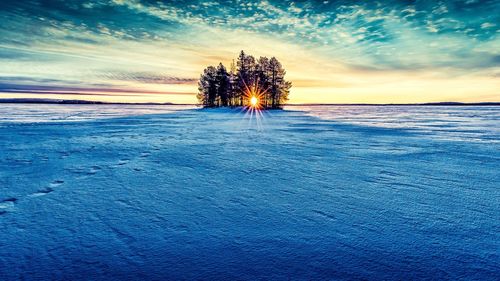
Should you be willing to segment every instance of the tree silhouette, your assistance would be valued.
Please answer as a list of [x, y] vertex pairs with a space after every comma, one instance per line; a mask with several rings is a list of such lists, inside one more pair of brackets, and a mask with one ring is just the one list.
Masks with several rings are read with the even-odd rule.
[[266, 108], [270, 105], [268, 104], [269, 96], [269, 90], [271, 85], [269, 77], [269, 59], [266, 57], [261, 57], [258, 59], [258, 63], [256, 67], [256, 75], [258, 83], [258, 88], [261, 89], [262, 93], [263, 103], [262, 107]]
[[[232, 106], [252, 106], [271, 109], [282, 108], [287, 101], [291, 86], [291, 82], [285, 80], [285, 76], [286, 72], [279, 61], [273, 56], [270, 60], [266, 57], [261, 57], [256, 60], [253, 56], [245, 54], [245, 52], [241, 51], [235, 63], [233, 59], [229, 73], [221, 62], [217, 67], [210, 66], [205, 69], [198, 82], [199, 90], [197, 97], [200, 105], [207, 107]], [[258, 105], [251, 105], [250, 102], [254, 96], [258, 101]]]
[[216, 79], [217, 92], [218, 100], [217, 105], [220, 106], [228, 106], [228, 97], [229, 83], [230, 83], [227, 71], [223, 64], [221, 62], [217, 68]]
[[236, 65], [234, 61], [235, 60], [233, 60], [230, 67], [229, 78], [229, 87], [228, 91], [229, 101], [229, 106], [235, 106], [237, 103], [238, 95], [237, 97], [238, 90], [238, 86], [237, 88], [238, 81], [236, 71]]
[[198, 83], [199, 89], [198, 99], [203, 106], [208, 107], [215, 107], [215, 102], [217, 95], [217, 90], [216, 79], [217, 81], [216, 73], [217, 71], [215, 67], [210, 66], [205, 69], [203, 74], [202, 74]]

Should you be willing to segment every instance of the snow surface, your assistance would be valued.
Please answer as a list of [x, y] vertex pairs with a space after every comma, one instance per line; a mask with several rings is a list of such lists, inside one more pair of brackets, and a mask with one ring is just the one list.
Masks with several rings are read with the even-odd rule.
[[350, 280], [354, 279], [387, 280], [441, 279], [458, 280], [500, 280], [500, 149], [499, 134], [500, 107], [402, 107], [290, 107], [284, 111], [271, 111], [259, 119], [236, 110], [219, 109], [207, 110], [160, 107], [57, 105], [0, 105], [0, 140], [0, 280], [186, 280]]

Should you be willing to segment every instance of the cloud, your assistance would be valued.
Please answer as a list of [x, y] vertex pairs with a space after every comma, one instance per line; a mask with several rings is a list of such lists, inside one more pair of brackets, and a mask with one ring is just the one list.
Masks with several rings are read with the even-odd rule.
[[482, 24], [481, 23], [481, 28], [484, 29], [486, 29], [491, 28], [496, 26], [496, 24], [487, 22], [486, 22]]
[[17, 93], [22, 94], [26, 93], [33, 94], [47, 94], [70, 95], [93, 95], [114, 96], [118, 94], [125, 94], [129, 96], [138, 96], [146, 94], [151, 95], [192, 95], [195, 93], [174, 92], [152, 91], [136, 89], [107, 87], [89, 87], [83, 86], [79, 87], [61, 86], [32, 85], [22, 85], [16, 84], [0, 83], [0, 93]]
[[[194, 93], [158, 91], [147, 90], [139, 88], [121, 87], [114, 84], [96, 83], [94, 84], [84, 83], [77, 81], [71, 81], [46, 78], [22, 77], [15, 76], [13, 77], [4, 76], [0, 78], [0, 92], [5, 93], [28, 93], [51, 94], [65, 94], [100, 95], [127, 94], [152, 94], [167, 95], [171, 94], [180, 95], [190, 95]], [[147, 76], [136, 76], [132, 75], [123, 75], [124, 79], [134, 77], [139, 80], [144, 80], [146, 84], [151, 78]], [[166, 79], [175, 81], [171, 84], [179, 83], [182, 84], [186, 82], [184, 79], [172, 77], [168, 78], [163, 77]], [[153, 83], [162, 83], [162, 81], [159, 82], [153, 78]]]
[[143, 83], [148, 84], [195, 84], [198, 79], [196, 78], [184, 78], [166, 75], [158, 73], [150, 73], [146, 72], [140, 73], [132, 73], [114, 72], [109, 73], [105, 73], [100, 76], [111, 80], [126, 81], [131, 81]]

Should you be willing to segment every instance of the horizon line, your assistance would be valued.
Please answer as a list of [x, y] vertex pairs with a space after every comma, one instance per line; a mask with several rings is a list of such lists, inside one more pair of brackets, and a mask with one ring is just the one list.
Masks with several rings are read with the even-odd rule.
[[[162, 103], [154, 102], [111, 102], [99, 101], [77, 100], [30, 98], [11, 98], [1, 99], [0, 97], [0, 103], [25, 104], [82, 104], [107, 105], [105, 104], [114, 105], [187, 105], [198, 106], [198, 104], [192, 103], [180, 103], [166, 102]], [[441, 102], [408, 103], [297, 103], [287, 104], [284, 106], [420, 106], [427, 105], [434, 106], [445, 105], [449, 106], [486, 105], [500, 106], [500, 101], [494, 102], [461, 102], [443, 101]]]

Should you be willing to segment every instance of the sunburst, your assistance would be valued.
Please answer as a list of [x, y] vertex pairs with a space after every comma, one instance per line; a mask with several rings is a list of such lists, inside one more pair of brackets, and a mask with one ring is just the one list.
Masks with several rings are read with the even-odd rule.
[[243, 98], [243, 102], [244, 106], [243, 109], [245, 112], [245, 116], [249, 123], [248, 125], [255, 124], [260, 131], [263, 128], [264, 110], [262, 110], [266, 108], [266, 94], [269, 89], [262, 89], [259, 85], [258, 81], [249, 86], [242, 78], [244, 85]]
[[245, 107], [250, 109], [253, 110], [260, 110], [264, 109], [264, 106], [263, 101], [265, 101], [265, 96], [267, 92], [267, 88], [266, 90], [261, 89], [258, 85], [258, 81], [256, 81], [254, 85], [248, 86], [244, 81], [245, 90], [243, 94], [244, 98]]

